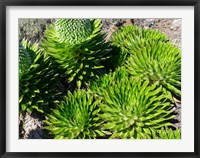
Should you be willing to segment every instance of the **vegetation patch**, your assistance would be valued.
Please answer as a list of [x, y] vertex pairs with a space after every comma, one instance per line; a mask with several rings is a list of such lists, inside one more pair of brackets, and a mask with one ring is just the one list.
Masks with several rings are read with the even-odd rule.
[[43, 28], [42, 35], [35, 43], [31, 42], [23, 32], [20, 32], [19, 55], [19, 113], [21, 120], [19, 129], [23, 129], [23, 121], [26, 114], [30, 114], [38, 115], [44, 124], [43, 131], [46, 133], [43, 138], [60, 139], [181, 139], [181, 128], [173, 128], [173, 122], [177, 115], [173, 110], [177, 99], [181, 100], [181, 50], [173, 44], [168, 36], [158, 30], [142, 28], [119, 20], [115, 23], [121, 27], [112, 32], [102, 31], [104, 24], [106, 20], [94, 19], [55, 19], [49, 21], [47, 27]]

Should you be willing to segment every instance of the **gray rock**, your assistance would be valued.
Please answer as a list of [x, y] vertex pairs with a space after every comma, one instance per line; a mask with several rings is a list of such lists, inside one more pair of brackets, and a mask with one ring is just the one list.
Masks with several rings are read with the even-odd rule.
[[43, 127], [43, 123], [41, 119], [40, 121], [39, 116], [37, 119], [37, 116], [34, 116], [34, 117], [30, 115], [27, 112], [26, 115], [23, 122], [24, 122], [23, 125], [24, 133], [23, 138], [26, 139], [42, 139], [44, 138]]

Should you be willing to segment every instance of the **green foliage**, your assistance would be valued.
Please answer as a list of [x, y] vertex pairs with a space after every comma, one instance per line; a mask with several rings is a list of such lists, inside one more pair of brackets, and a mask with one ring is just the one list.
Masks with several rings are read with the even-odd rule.
[[152, 138], [152, 135], [156, 134], [156, 130], [160, 129], [162, 127], [171, 125], [170, 121], [174, 116], [171, 109], [172, 105], [169, 99], [172, 96], [167, 91], [163, 91], [162, 87], [155, 83], [150, 85], [148, 81], [143, 82], [140, 80], [136, 80], [133, 78], [128, 78], [115, 83], [102, 93], [104, 101], [100, 105], [101, 111], [102, 109], [102, 114], [99, 115], [101, 119], [105, 121], [102, 130], [108, 130], [113, 133], [110, 138], [125, 138], [144, 139], [148, 139]]
[[114, 45], [118, 47], [122, 48], [122, 50], [126, 50], [126, 52], [130, 52], [128, 51], [133, 47], [139, 46], [143, 47], [145, 43], [143, 42], [150, 41], [159, 41], [164, 42], [164, 43], [168, 41], [168, 37], [164, 34], [157, 30], [146, 29], [137, 27], [138, 26], [131, 25], [129, 26], [121, 27], [121, 28], [112, 34], [111, 40], [113, 44]]
[[179, 49], [169, 43], [155, 42], [146, 42], [146, 47], [131, 50], [131, 55], [126, 62], [126, 66], [130, 74], [132, 74], [134, 78], [146, 79], [150, 80], [151, 83], [157, 82], [171, 92], [179, 96], [181, 95], [180, 89], [181, 87], [181, 54]]
[[164, 34], [156, 30], [146, 29], [140, 28], [136, 26], [132, 25], [124, 27], [122, 27], [120, 29], [113, 33], [112, 38], [111, 36], [112, 45], [118, 48], [120, 48], [120, 52], [119, 53], [117, 52], [114, 54], [118, 57], [114, 58], [114, 62], [117, 62], [119, 66], [120, 65], [123, 65], [128, 56], [129, 56], [130, 50], [135, 48], [136, 47], [141, 47], [139, 48], [145, 47], [146, 42], [150, 41], [159, 42], [164, 42], [164, 43], [168, 41], [168, 37]]
[[72, 45], [80, 43], [87, 39], [92, 33], [92, 24], [90, 20], [88, 19], [78, 19], [80, 20], [74, 19], [60, 19], [56, 20], [55, 26], [58, 38], [59, 38], [59, 42], [63, 42], [67, 43], [71, 45], [72, 43]]
[[85, 138], [86, 139], [95, 138], [99, 136], [104, 136], [104, 133], [99, 129], [102, 123], [102, 122], [97, 115], [101, 109], [98, 108], [98, 104], [102, 101], [99, 99], [95, 98], [92, 94], [87, 91], [83, 90], [78, 90], [73, 92], [73, 95], [70, 91], [68, 94], [65, 98], [63, 102], [61, 102], [57, 108], [52, 111], [52, 114], [47, 115], [46, 120], [44, 121], [47, 126], [45, 127], [49, 132], [55, 139], [71, 139], [75, 138], [76, 139], [80, 138], [81, 139]]
[[[27, 112], [31, 112], [35, 109], [40, 112], [43, 112], [45, 128], [51, 138], [58, 139], [96, 139], [100, 138], [135, 139], [181, 139], [181, 129], [171, 130], [172, 120], [175, 117], [173, 111], [172, 95], [181, 96], [181, 53], [179, 49], [170, 43], [167, 36], [156, 30], [145, 29], [134, 26], [130, 26], [122, 27], [112, 34], [110, 41], [102, 31], [102, 20], [86, 19], [56, 19], [48, 26], [40, 43], [31, 44], [28, 40], [23, 40], [19, 45], [19, 97], [20, 113]], [[115, 25], [120, 25], [124, 22], [117, 19], [109, 21]], [[63, 100], [63, 91], [69, 91]], [[35, 21], [33, 19], [30, 25], [31, 27]], [[38, 34], [42, 35], [41, 30], [38, 30]], [[20, 30], [23, 28], [20, 23]], [[43, 30], [46, 27], [41, 25]]]
[[53, 71], [51, 61], [48, 56], [44, 56], [42, 51], [38, 49], [38, 44], [34, 43], [36, 44], [31, 45], [31, 43], [26, 40], [23, 39], [19, 46], [19, 101], [20, 109], [19, 107], [20, 112], [26, 111], [30, 113], [35, 109], [40, 112], [44, 112], [42, 111], [51, 103], [56, 100], [56, 98], [59, 93], [57, 93], [55, 88], [57, 83], [57, 78], [58, 74]]
[[45, 37], [42, 41], [41, 45], [46, 52], [50, 55], [61, 65], [62, 69], [66, 69], [65, 74], [68, 78], [68, 82], [73, 86], [77, 84], [78, 88], [84, 87], [89, 80], [93, 78], [98, 78], [96, 77], [104, 72], [104, 66], [101, 62], [109, 58], [108, 51], [109, 53], [109, 45], [105, 41], [105, 35], [100, 33], [101, 27], [101, 20], [90, 20], [84, 19], [86, 20], [76, 19], [71, 20], [65, 19], [60, 19], [51, 25], [45, 32]]
[[161, 130], [158, 130], [157, 133], [158, 137], [155, 137], [156, 140], [156, 138], [165, 139], [181, 139], [181, 130], [177, 128], [177, 129], [173, 131], [171, 128], [161, 128]]
[[110, 74], [104, 74], [104, 75], [99, 77], [98, 80], [92, 80], [90, 83], [90, 88], [92, 91], [101, 95], [102, 92], [103, 94], [103, 90], [106, 90], [115, 83], [118, 82], [122, 81], [124, 79], [129, 76], [128, 72], [125, 67], [121, 66], [123, 67], [119, 67], [113, 72], [108, 73]]
[[31, 43], [24, 39], [23, 39], [20, 44], [19, 47], [19, 76], [20, 76], [28, 70], [31, 65], [34, 61], [35, 55], [36, 57], [36, 55], [35, 51], [36, 53], [38, 50], [38, 44], [36, 43], [35, 42], [32, 46]]

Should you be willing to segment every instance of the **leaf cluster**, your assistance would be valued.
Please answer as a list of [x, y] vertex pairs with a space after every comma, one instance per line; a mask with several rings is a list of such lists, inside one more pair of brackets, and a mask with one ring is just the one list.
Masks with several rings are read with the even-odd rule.
[[168, 90], [176, 96], [181, 97], [181, 51], [169, 41], [167, 36], [159, 31], [155, 30], [140, 28], [133, 26], [129, 26], [127, 27], [123, 27], [114, 33], [111, 39], [114, 46], [120, 48], [120, 52], [117, 60], [115, 57], [115, 62], [119, 63], [127, 68], [129, 72], [133, 77], [138, 78], [147, 79], [153, 82], [157, 82]]
[[101, 101], [101, 100], [94, 97], [94, 95], [84, 90], [77, 90], [79, 91], [74, 91], [74, 93], [68, 92], [67, 96], [64, 99], [56, 109], [53, 109], [51, 114], [47, 115], [46, 114], [46, 118], [45, 122], [47, 126], [44, 128], [48, 130], [49, 130], [51, 135], [56, 139], [88, 139], [95, 138], [99, 136], [104, 136], [105, 134], [100, 130], [99, 130], [102, 123], [100, 119], [97, 114], [99, 113], [100, 109], [98, 105]]
[[[19, 46], [19, 83], [20, 89], [19, 95], [20, 111], [26, 111], [31, 112], [35, 109], [40, 112], [44, 112], [45, 120], [45, 129], [49, 134], [50, 138], [61, 139], [95, 139], [99, 138], [122, 139], [180, 139], [180, 129], [172, 130], [172, 125], [171, 120], [174, 118], [172, 96], [176, 95], [181, 96], [181, 54], [180, 50], [170, 43], [166, 35], [158, 31], [140, 28], [133, 26], [125, 26], [115, 32], [109, 41], [106, 40], [106, 34], [101, 32], [102, 25], [101, 20], [85, 19], [56, 19], [46, 30], [43, 38], [39, 44], [32, 44], [26, 40], [22, 41]], [[61, 89], [67, 91], [66, 95]]]
[[149, 41], [159, 42], [164, 42], [164, 43], [169, 41], [168, 37], [164, 34], [157, 30], [150, 29], [146, 29], [142, 28], [132, 25], [124, 27], [122, 27], [121, 28], [112, 34], [111, 40], [113, 47], [116, 47], [120, 49], [120, 51], [114, 54], [118, 57], [114, 58], [118, 65], [124, 65], [125, 62], [129, 56], [132, 51], [130, 51], [136, 47], [142, 48], [146, 46]]
[[35, 109], [40, 112], [44, 112], [45, 109], [51, 104], [57, 100], [61, 92], [57, 91], [56, 91], [58, 80], [58, 73], [56, 72], [53, 64], [49, 57], [44, 55], [42, 51], [38, 48], [38, 44], [36, 42], [32, 45], [30, 41], [23, 39], [19, 46], [19, 106], [20, 104], [19, 111], [21, 112], [26, 111], [30, 113], [32, 113], [33, 109]]
[[166, 127], [172, 124], [168, 121], [173, 118], [172, 109], [172, 104], [170, 101], [171, 95], [167, 91], [163, 91], [163, 88], [156, 83], [150, 85], [148, 79], [144, 82], [140, 80], [136, 80], [133, 78], [127, 78], [119, 82], [118, 81], [110, 86], [107, 90], [104, 90], [102, 94], [102, 98], [104, 98], [104, 102], [99, 105], [103, 113], [99, 115], [104, 121], [103, 130], [108, 130], [112, 132], [111, 138], [123, 138], [146, 139], [151, 139], [155, 132], [162, 127]]
[[[86, 85], [90, 79], [95, 78], [106, 71], [102, 62], [109, 58], [109, 53], [110, 49], [108, 44], [105, 40], [105, 34], [100, 33], [102, 25], [100, 20], [78, 19], [73, 20], [67, 19], [61, 19], [52, 24], [45, 32], [45, 37], [42, 41], [41, 45], [48, 55], [52, 56], [56, 62], [60, 64], [61, 68], [65, 70], [63, 75], [68, 77], [68, 82], [72, 85], [72, 90], [82, 87], [86, 87]], [[77, 84], [77, 86], [74, 85]]]

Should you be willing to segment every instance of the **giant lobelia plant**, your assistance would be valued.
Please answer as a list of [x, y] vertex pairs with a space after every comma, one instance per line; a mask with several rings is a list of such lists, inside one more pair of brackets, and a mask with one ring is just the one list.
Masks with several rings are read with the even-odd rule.
[[136, 139], [152, 139], [157, 130], [161, 129], [162, 127], [166, 127], [171, 125], [170, 120], [175, 117], [172, 112], [172, 103], [170, 102], [171, 94], [163, 89], [157, 82], [152, 84], [150, 84], [148, 80], [144, 81], [140, 80], [136, 80], [133, 78], [128, 78], [115, 83], [102, 93], [103, 102], [99, 105], [102, 112], [99, 116], [104, 122], [102, 129], [111, 132], [110, 138], [118, 138], [127, 139], [131, 138]]
[[78, 90], [73, 92], [74, 93], [68, 92], [68, 93], [64, 100], [59, 104], [56, 109], [53, 109], [51, 114], [46, 115], [46, 120], [43, 122], [46, 124], [45, 129], [47, 129], [49, 133], [49, 135], [53, 137], [55, 139], [90, 139], [100, 137], [106, 135], [101, 131], [100, 127], [102, 123], [102, 121], [98, 116], [100, 109], [97, 105], [101, 102], [100, 98], [96, 98], [93, 94], [88, 91], [82, 90]]
[[49, 57], [45, 56], [43, 52], [38, 48], [38, 44], [37, 43], [31, 44], [32, 43], [24, 39], [20, 42], [19, 49], [19, 111], [22, 112], [27, 112], [32, 113], [33, 109], [36, 109], [37, 111], [42, 112], [46, 109], [47, 109], [49, 105], [54, 103], [57, 99], [60, 93], [56, 90], [57, 82], [58, 82], [57, 78], [58, 74], [54, 71], [52, 63]]
[[181, 53], [179, 49], [169, 43], [157, 42], [151, 41], [146, 41], [145, 44], [147, 46], [140, 48], [134, 48], [130, 50], [131, 55], [130, 56], [126, 62], [126, 66], [130, 74], [132, 74], [134, 78], [147, 79], [152, 83], [157, 82], [161, 85], [166, 89], [171, 92], [177, 96], [181, 96]]
[[102, 61], [109, 59], [109, 51], [110, 49], [108, 44], [105, 40], [105, 34], [100, 33], [102, 25], [100, 20], [80, 19], [58, 19], [54, 22], [53, 22], [45, 32], [45, 37], [42, 41], [41, 45], [43, 49], [47, 52], [47, 54], [51, 56], [60, 64], [61, 68], [65, 70], [65, 74], [69, 83], [71, 84], [71, 89], [83, 87], [85, 87], [89, 80], [96, 77], [100, 74], [104, 73], [105, 70]]
[[115, 71], [111, 72], [107, 74], [105, 74], [101, 76], [97, 79], [95, 80], [91, 80], [90, 83], [90, 90], [91, 90], [95, 93], [101, 95], [101, 92], [102, 94], [104, 90], [108, 90], [108, 88], [114, 84], [114, 83], [122, 81], [122, 80], [127, 78], [128, 76], [129, 78], [129, 74], [126, 68], [127, 67], [122, 66], [117, 68], [116, 67]]
[[116, 47], [115, 55], [114, 60], [115, 64], [117, 61], [118, 65], [123, 65], [130, 54], [129, 55], [130, 51], [131, 50], [137, 47], [138, 48], [145, 47], [147, 41], [163, 42], [165, 43], [169, 41], [168, 37], [164, 34], [157, 30], [147, 29], [141, 28], [134, 25], [129, 25], [131, 26], [126, 26], [122, 27], [112, 34], [111, 38], [112, 46]]

